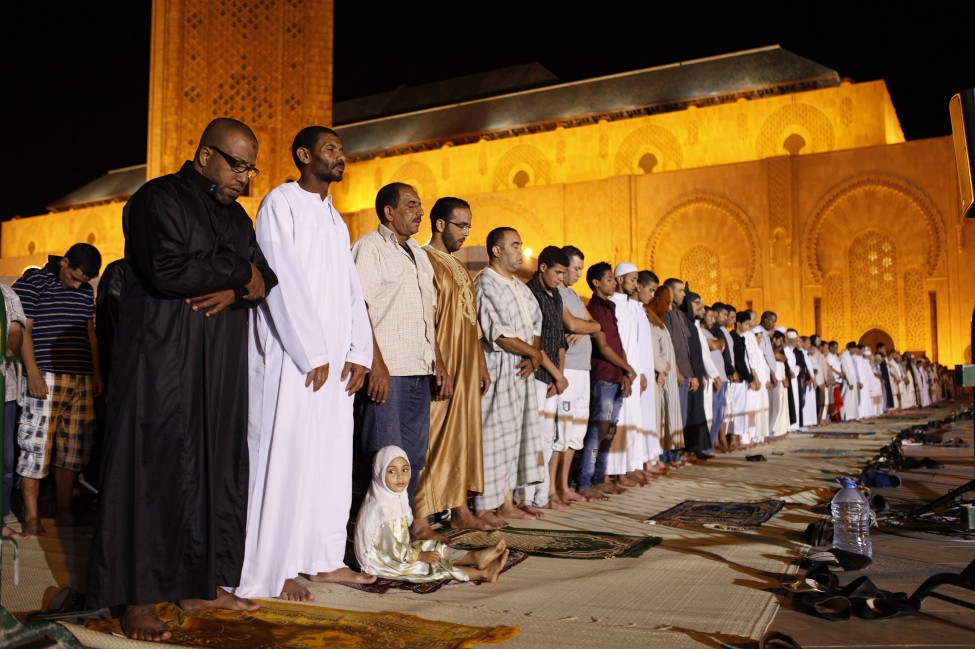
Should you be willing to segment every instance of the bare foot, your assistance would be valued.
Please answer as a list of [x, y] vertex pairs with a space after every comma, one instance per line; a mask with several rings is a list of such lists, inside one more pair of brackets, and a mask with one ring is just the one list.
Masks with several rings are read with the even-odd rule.
[[527, 504], [519, 506], [520, 510], [527, 514], [526, 518], [540, 519], [544, 517], [544, 512], [540, 509]]
[[564, 502], [554, 494], [551, 494], [549, 500], [549, 501], [545, 507], [551, 509], [568, 509], [571, 505], [571, 503]]
[[614, 495], [626, 494], [628, 490], [612, 481], [608, 480], [607, 481], [594, 487], [600, 489], [604, 493]]
[[523, 520], [528, 519], [536, 519], [541, 516], [534, 515], [525, 509], [514, 506], [509, 506], [507, 503], [498, 508], [497, 515], [506, 519], [519, 519]]
[[476, 512], [476, 518], [489, 525], [493, 526], [493, 529], [502, 529], [509, 526], [508, 522], [500, 517], [490, 510], [485, 510]]
[[9, 527], [5, 526], [2, 529], [2, 535], [15, 540], [24, 540], [30, 538], [29, 535], [16, 531]]
[[631, 487], [638, 486], [644, 486], [648, 483], [640, 478], [636, 472], [630, 472], [616, 477], [615, 481], [618, 485]]
[[596, 485], [587, 489], [584, 489], [578, 492], [590, 502], [600, 502], [609, 500], [609, 496], [604, 493]]
[[467, 506], [461, 506], [451, 510], [449, 525], [450, 529], [473, 529], [485, 531], [491, 531], [497, 529], [501, 529], [499, 525], [488, 521], [476, 516], [469, 510]]
[[278, 597], [278, 599], [301, 602], [310, 601], [314, 601], [315, 595], [308, 589], [293, 579], [286, 579], [281, 593]]
[[219, 587], [216, 592], [216, 597], [210, 600], [198, 599], [187, 599], [179, 600], [178, 605], [182, 609], [190, 611], [212, 609], [235, 610], [254, 612], [260, 609], [260, 604], [252, 600], [239, 597]]
[[22, 524], [23, 532], [22, 532], [26, 537], [45, 536], [46, 534], [46, 530], [39, 520], [41, 519], [36, 519], [32, 520], [28, 519]]
[[505, 549], [495, 562], [484, 569], [484, 581], [491, 583], [496, 583], [502, 570], [506, 563], [509, 555], [509, 550]]
[[337, 570], [325, 573], [318, 573], [315, 575], [308, 575], [307, 577], [310, 581], [318, 583], [343, 583], [366, 584], [374, 583], [377, 579], [375, 576], [362, 573], [356, 572], [347, 567], [343, 566]]
[[450, 539], [436, 531], [431, 526], [425, 526], [411, 531], [417, 540], [433, 540], [444, 543], [449, 543]]
[[505, 540], [501, 540], [494, 546], [490, 548], [486, 548], [478, 552], [477, 563], [477, 568], [481, 570], [485, 570], [502, 555], [507, 554], [507, 545]]
[[163, 642], [172, 638], [172, 633], [157, 615], [155, 611], [155, 605], [143, 605], [139, 606], [126, 606], [120, 621], [123, 632], [129, 639], [154, 642]]
[[576, 502], [589, 502], [588, 498], [570, 489], [569, 490], [558, 492], [558, 496], [561, 501], [570, 504]]

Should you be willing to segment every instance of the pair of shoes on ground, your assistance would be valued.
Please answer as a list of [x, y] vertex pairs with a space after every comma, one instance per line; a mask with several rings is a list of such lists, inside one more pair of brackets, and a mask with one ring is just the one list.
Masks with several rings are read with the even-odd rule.
[[752, 455], [746, 455], [745, 458], [746, 461], [755, 462], [763, 462], [768, 460], [764, 455], [758, 454]]
[[904, 457], [900, 463], [900, 468], [907, 470], [914, 469], [940, 469], [944, 468], [944, 464], [927, 457], [921, 459], [917, 459], [912, 457]]
[[855, 615], [863, 619], [882, 619], [912, 614], [919, 610], [918, 605], [910, 600], [907, 593], [884, 591], [876, 587], [868, 577], [861, 576], [842, 588], [834, 582], [835, 575], [830, 574], [826, 578], [821, 572], [817, 576], [787, 585], [786, 589], [792, 593], [792, 601], [794, 609], [832, 621], [846, 621]]
[[888, 471], [868, 468], [863, 470], [860, 476], [860, 485], [867, 487], [899, 487], [901, 484], [901, 478], [895, 474]]

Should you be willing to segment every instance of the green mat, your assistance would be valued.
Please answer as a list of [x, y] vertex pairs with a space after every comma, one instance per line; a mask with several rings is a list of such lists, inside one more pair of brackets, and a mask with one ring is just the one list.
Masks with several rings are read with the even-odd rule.
[[470, 530], [443, 530], [442, 532], [451, 539], [450, 546], [468, 549], [475, 549], [493, 545], [503, 539], [511, 549], [522, 551], [530, 555], [556, 558], [577, 559], [636, 558], [662, 541], [661, 537], [645, 536], [630, 536], [607, 533], [580, 531], [529, 529], [508, 527], [501, 530], [488, 531]]
[[740, 530], [761, 525], [781, 510], [786, 502], [774, 500], [741, 502], [705, 501], [687, 500], [665, 511], [655, 515], [645, 521], [651, 524], [661, 523], [678, 527], [703, 527], [721, 530]]

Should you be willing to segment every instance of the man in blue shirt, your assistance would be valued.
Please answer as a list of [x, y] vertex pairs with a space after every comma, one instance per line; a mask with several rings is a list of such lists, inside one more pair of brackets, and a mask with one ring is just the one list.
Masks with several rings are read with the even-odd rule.
[[18, 438], [21, 453], [18, 465], [25, 507], [23, 532], [30, 536], [46, 534], [38, 513], [39, 482], [46, 476], [53, 457], [56, 492], [56, 522], [60, 525], [73, 525], [71, 509], [72, 496], [77, 477], [87, 463], [92, 445], [94, 421], [93, 399], [103, 391], [94, 325], [94, 292], [89, 280], [98, 276], [101, 265], [101, 255], [94, 245], [79, 243], [71, 247], [64, 257], [51, 256], [44, 269], [32, 269], [14, 283], [13, 287], [21, 301], [26, 319], [26, 328], [21, 353], [26, 375], [24, 398]]

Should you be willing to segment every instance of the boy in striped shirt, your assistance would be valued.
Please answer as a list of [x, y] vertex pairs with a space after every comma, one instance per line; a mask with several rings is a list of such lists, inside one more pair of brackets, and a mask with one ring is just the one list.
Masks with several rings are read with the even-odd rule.
[[25, 506], [23, 532], [30, 536], [46, 534], [38, 513], [39, 482], [46, 476], [53, 456], [57, 506], [56, 521], [59, 525], [73, 525], [71, 509], [72, 494], [79, 474], [85, 467], [91, 450], [94, 422], [93, 399], [103, 391], [94, 321], [94, 291], [89, 281], [99, 275], [102, 256], [95, 247], [85, 243], [78, 243], [71, 247], [64, 257], [51, 256], [44, 269], [32, 269], [14, 283], [13, 287], [21, 301], [27, 325], [21, 352], [26, 376], [23, 387], [23, 407], [18, 434], [19, 453], [18, 472], [22, 477], [22, 489]]

